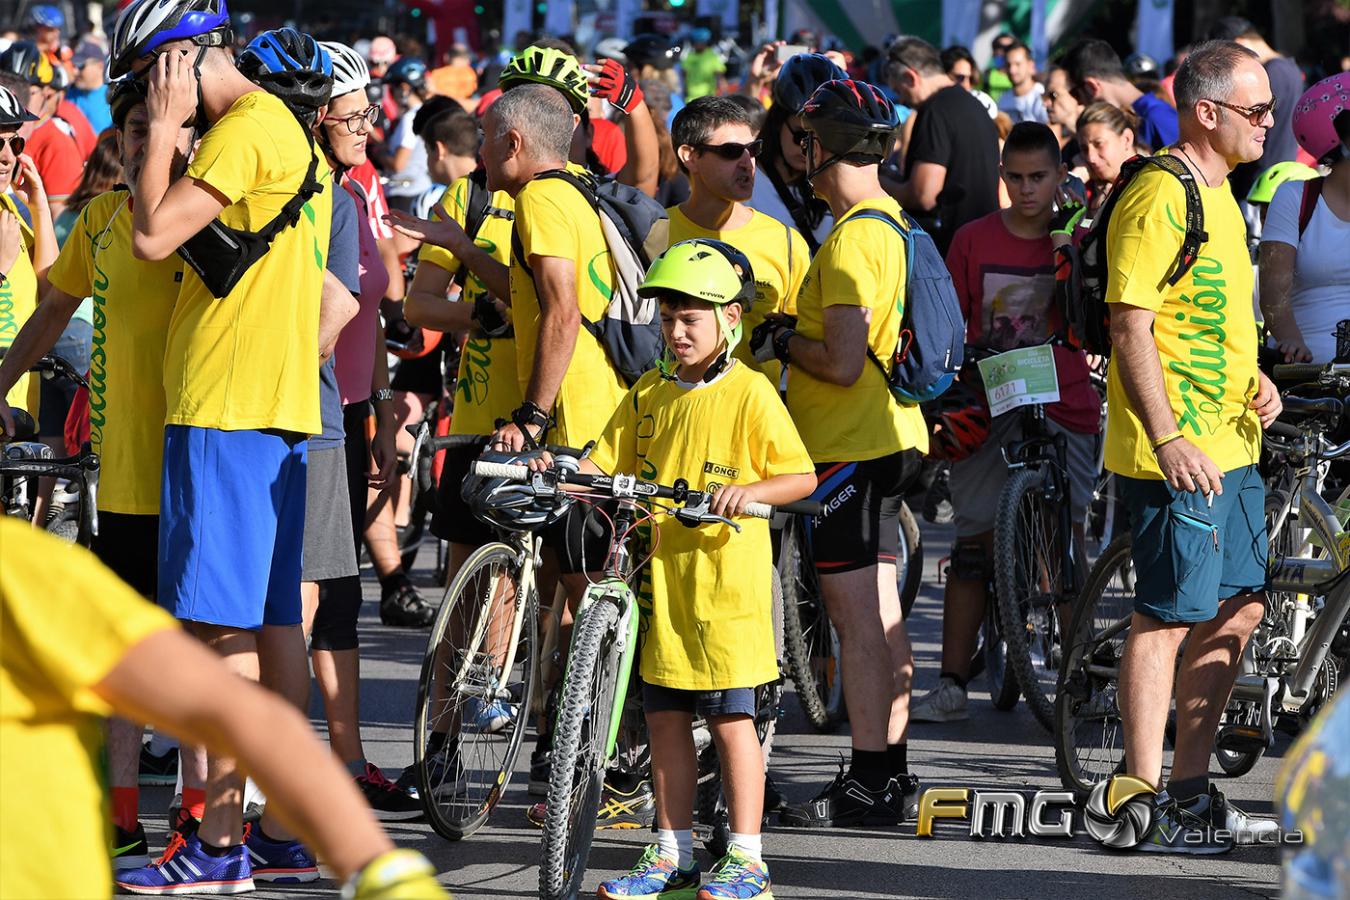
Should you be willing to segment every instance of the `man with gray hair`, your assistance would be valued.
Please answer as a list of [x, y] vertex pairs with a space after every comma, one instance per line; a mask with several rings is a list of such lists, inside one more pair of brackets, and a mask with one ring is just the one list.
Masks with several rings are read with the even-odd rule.
[[1206, 239], [1193, 265], [1173, 284], [1168, 281], [1179, 264], [1187, 206], [1182, 178], [1158, 166], [1146, 166], [1123, 189], [1107, 227], [1108, 302], [1115, 358], [1109, 375], [1105, 466], [1116, 474], [1131, 520], [1136, 597], [1119, 673], [1119, 704], [1124, 727], [1126, 772], [1160, 789], [1163, 739], [1176, 674], [1176, 742], [1170, 778], [1159, 799], [1153, 827], [1139, 848], [1151, 852], [1216, 854], [1275, 830], [1275, 822], [1246, 817], [1208, 782], [1208, 764], [1218, 724], [1234, 683], [1241, 651], [1263, 614], [1267, 551], [1263, 483], [1257, 466], [1262, 432], [1282, 409], [1277, 389], [1257, 368], [1257, 334], [1252, 311], [1253, 278], [1244, 222], [1226, 180], [1235, 165], [1260, 158], [1273, 107], [1270, 85], [1257, 55], [1233, 42], [1213, 41], [1195, 47], [1174, 81], [1181, 138], [1169, 151], [1182, 160], [1200, 195]]

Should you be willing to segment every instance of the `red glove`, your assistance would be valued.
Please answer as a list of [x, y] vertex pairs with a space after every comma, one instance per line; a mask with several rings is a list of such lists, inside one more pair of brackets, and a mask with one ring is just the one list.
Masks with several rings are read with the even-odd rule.
[[616, 60], [608, 59], [604, 62], [598, 81], [592, 90], [594, 95], [608, 101], [629, 115], [644, 100], [644, 95], [636, 79], [631, 72]]

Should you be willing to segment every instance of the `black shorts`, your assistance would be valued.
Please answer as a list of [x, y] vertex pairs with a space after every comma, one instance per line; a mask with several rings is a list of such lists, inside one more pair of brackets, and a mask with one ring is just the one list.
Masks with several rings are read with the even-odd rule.
[[[437, 397], [441, 394], [443, 383], [442, 365], [444, 354], [442, 345], [438, 344], [436, 348], [419, 358], [401, 360], [391, 380], [391, 390]], [[442, 336], [442, 344], [450, 338]]]
[[544, 529], [541, 534], [543, 544], [557, 555], [560, 575], [602, 571], [609, 553], [612, 536], [611, 522], [614, 511], [609, 504], [599, 504], [607, 515], [601, 513], [595, 504], [574, 502], [566, 514], [558, 521]]
[[97, 558], [140, 594], [153, 602], [157, 599], [158, 573], [159, 520], [158, 515], [135, 515], [100, 511], [98, 534], [94, 537], [91, 548]]
[[813, 557], [817, 571], [824, 575], [856, 570], [883, 563], [896, 563], [898, 548], [899, 513], [906, 491], [921, 469], [922, 457], [916, 450], [908, 449], [887, 456], [860, 462], [836, 462], [816, 464], [818, 487], [810, 498], [823, 504], [822, 512], [811, 520], [810, 534]]
[[349, 494], [355, 549], [359, 561], [365, 531], [368, 503], [368, 484], [367, 473], [370, 467], [370, 444], [366, 429], [371, 410], [369, 401], [357, 401], [343, 406], [345, 440], [347, 487]]
[[473, 546], [481, 546], [497, 539], [494, 529], [475, 516], [470, 507], [461, 494], [461, 487], [468, 476], [471, 463], [481, 455], [483, 447], [478, 445], [447, 448], [437, 489], [437, 508], [431, 520], [431, 531], [436, 537], [450, 542]]

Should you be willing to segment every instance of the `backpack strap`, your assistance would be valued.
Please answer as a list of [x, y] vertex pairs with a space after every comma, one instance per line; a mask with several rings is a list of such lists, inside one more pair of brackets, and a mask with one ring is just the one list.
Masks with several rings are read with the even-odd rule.
[[[913, 235], [888, 213], [882, 210], [865, 209], [846, 218], [836, 226], [852, 221], [866, 219], [881, 221], [893, 228], [901, 237], [905, 244], [906, 264], [906, 285], [913, 272], [914, 252]], [[907, 354], [913, 336], [908, 327], [908, 310], [907, 305], [902, 308], [902, 317], [897, 342], [896, 356], [902, 358]], [[891, 375], [869, 345], [867, 349], [867, 357], [880, 371], [884, 380], [889, 382]], [[911, 219], [908, 223], [911, 228], [916, 227]]]
[[1324, 176], [1304, 181], [1298, 218], [1298, 234], [1300, 241], [1314, 213], [1323, 188]]
[[[468, 176], [468, 195], [466, 199], [464, 230], [471, 240], [476, 240], [482, 228], [489, 217], [496, 217], [514, 221], [514, 211], [496, 207], [491, 204], [491, 193], [486, 186], [486, 170], [479, 168]], [[463, 288], [468, 276], [467, 267], [461, 264], [451, 282]]]
[[1198, 259], [1200, 249], [1208, 240], [1208, 235], [1204, 228], [1202, 200], [1195, 179], [1187, 165], [1179, 157], [1169, 154], [1152, 156], [1138, 156], [1125, 163], [1117, 182], [1130, 178], [1146, 165], [1154, 165], [1172, 174], [1181, 182], [1185, 195], [1185, 234], [1173, 271], [1167, 282], [1170, 286], [1175, 286]]
[[312, 131], [297, 117], [296, 121], [300, 124], [306, 136], [310, 154], [310, 160], [304, 180], [297, 192], [282, 208], [271, 221], [256, 233], [258, 238], [263, 241], [265, 246], [269, 246], [284, 229], [292, 226], [298, 222], [302, 210], [312, 197], [322, 192], [325, 187], [317, 179], [318, 154], [314, 153], [315, 146]]

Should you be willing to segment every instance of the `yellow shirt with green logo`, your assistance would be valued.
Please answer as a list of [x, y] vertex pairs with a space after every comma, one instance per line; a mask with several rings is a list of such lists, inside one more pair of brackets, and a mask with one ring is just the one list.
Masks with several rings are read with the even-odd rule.
[[[1182, 434], [1209, 455], [1222, 472], [1257, 463], [1262, 435], [1257, 414], [1246, 406], [1258, 390], [1257, 335], [1252, 303], [1254, 275], [1246, 242], [1246, 225], [1227, 183], [1211, 188], [1198, 184], [1204, 211], [1204, 227], [1209, 239], [1201, 248], [1197, 262], [1175, 287], [1166, 285], [1184, 237], [1185, 201], [1183, 186], [1173, 174], [1148, 166], [1135, 177], [1118, 201], [1108, 226], [1107, 260], [1108, 268], [1107, 301], [1155, 311], [1153, 330], [1168, 396]], [[1109, 470], [1131, 478], [1162, 479], [1148, 434], [1132, 408], [1119, 376], [1119, 366], [1112, 365], [1109, 373], [1105, 465]]]
[[[540, 325], [540, 305], [533, 278], [525, 266], [531, 256], [556, 257], [572, 261], [575, 266], [575, 289], [581, 316], [592, 322], [600, 322], [606, 313], [616, 277], [596, 211], [576, 188], [558, 177], [532, 180], [515, 197], [515, 228], [526, 258], [512, 256], [510, 276], [512, 317], [515, 330], [518, 380], [524, 394], [534, 368]], [[597, 436], [626, 393], [626, 386], [598, 340], [582, 325], [578, 330], [575, 347], [553, 410], [557, 424], [548, 441], [578, 448]]]
[[[778, 678], [772, 619], [772, 550], [767, 519], [739, 518], [740, 532], [720, 523], [689, 528], [663, 515], [653, 557], [642, 573], [638, 596], [644, 608], [640, 672], [645, 681], [682, 690], [711, 690], [756, 686]], [[668, 485], [683, 477], [694, 490], [713, 490], [715, 485], [750, 484], [780, 475], [813, 473], [813, 464], [773, 386], [752, 369], [734, 362], [719, 379], [707, 385], [685, 386], [651, 370], [640, 379], [613, 414], [590, 459], [606, 472], [630, 474]]]
[[[23, 218], [13, 197], [8, 194], [0, 194], [0, 210], [7, 211], [19, 219], [23, 247], [10, 271], [5, 273], [5, 281], [0, 287], [0, 349], [7, 349], [14, 341], [19, 331], [31, 316], [37, 305], [37, 279], [32, 263], [33, 233]], [[39, 411], [40, 379], [29, 371], [20, 376], [5, 398], [11, 407], [24, 409], [36, 419]]]
[[[493, 433], [497, 419], [509, 419], [512, 412], [521, 405], [522, 395], [516, 372], [517, 363], [514, 337], [490, 338], [480, 333], [469, 335], [461, 352], [450, 431], [451, 435], [485, 435]], [[505, 266], [510, 264], [512, 220], [490, 214], [484, 220], [473, 242]], [[461, 225], [465, 224], [470, 182], [467, 176], [453, 182], [432, 212], [432, 220], [440, 220], [448, 216]], [[446, 249], [425, 243], [419, 253], [419, 264], [434, 265], [453, 275], [460, 271], [461, 261]], [[467, 272], [460, 300], [470, 304], [489, 293], [485, 284], [471, 272]], [[488, 199], [491, 206], [508, 211], [513, 209], [512, 199], [505, 191], [496, 191]]]
[[188, 266], [170, 324], [165, 359], [165, 389], [168, 400], [167, 423], [225, 430], [275, 429], [306, 434], [320, 434], [318, 323], [326, 253], [331, 225], [332, 173], [316, 146], [312, 151], [301, 124], [276, 97], [260, 89], [241, 96], [202, 139], [186, 174], [230, 201], [219, 220], [229, 227], [256, 232], [270, 222], [301, 186], [312, 154], [319, 158], [317, 173], [325, 188], [307, 203], [295, 226], [283, 229], [264, 256], [247, 271], [227, 297], [217, 300]]
[[111, 709], [93, 691], [132, 648], [151, 635], [177, 627], [169, 614], [142, 598], [99, 563], [86, 549], [61, 542], [11, 517], [0, 517], [0, 792], [7, 814], [0, 818], [0, 841], [6, 862], [0, 868], [0, 898], [109, 898], [113, 881], [108, 851], [112, 840], [106, 795], [105, 720]]
[[[886, 222], [872, 219], [846, 220], [863, 209], [878, 209], [900, 221], [900, 206], [890, 198], [861, 201], [837, 221], [811, 263], [798, 296], [798, 335], [817, 341], [824, 339], [824, 314], [827, 307], [843, 305], [864, 307], [872, 311], [867, 343], [877, 358], [888, 365], [898, 340], [903, 309], [896, 303], [905, 286], [905, 240]], [[909, 449], [928, 450], [928, 431], [918, 406], [902, 406], [894, 399], [879, 367], [867, 360], [857, 381], [846, 387], [818, 379], [799, 366], [789, 368], [787, 406], [812, 457], [817, 463], [866, 461]]]
[[810, 248], [796, 230], [761, 212], [752, 210], [752, 218], [743, 227], [727, 230], [709, 230], [696, 225], [675, 205], [667, 210], [670, 221], [670, 243], [699, 238], [723, 241], [744, 253], [750, 261], [756, 284], [756, 293], [753, 305], [743, 313], [743, 336], [733, 355], [748, 365], [765, 373], [777, 386], [782, 365], [776, 360], [763, 363], [755, 361], [749, 347], [751, 334], [770, 312], [796, 315], [798, 292], [810, 262]]

